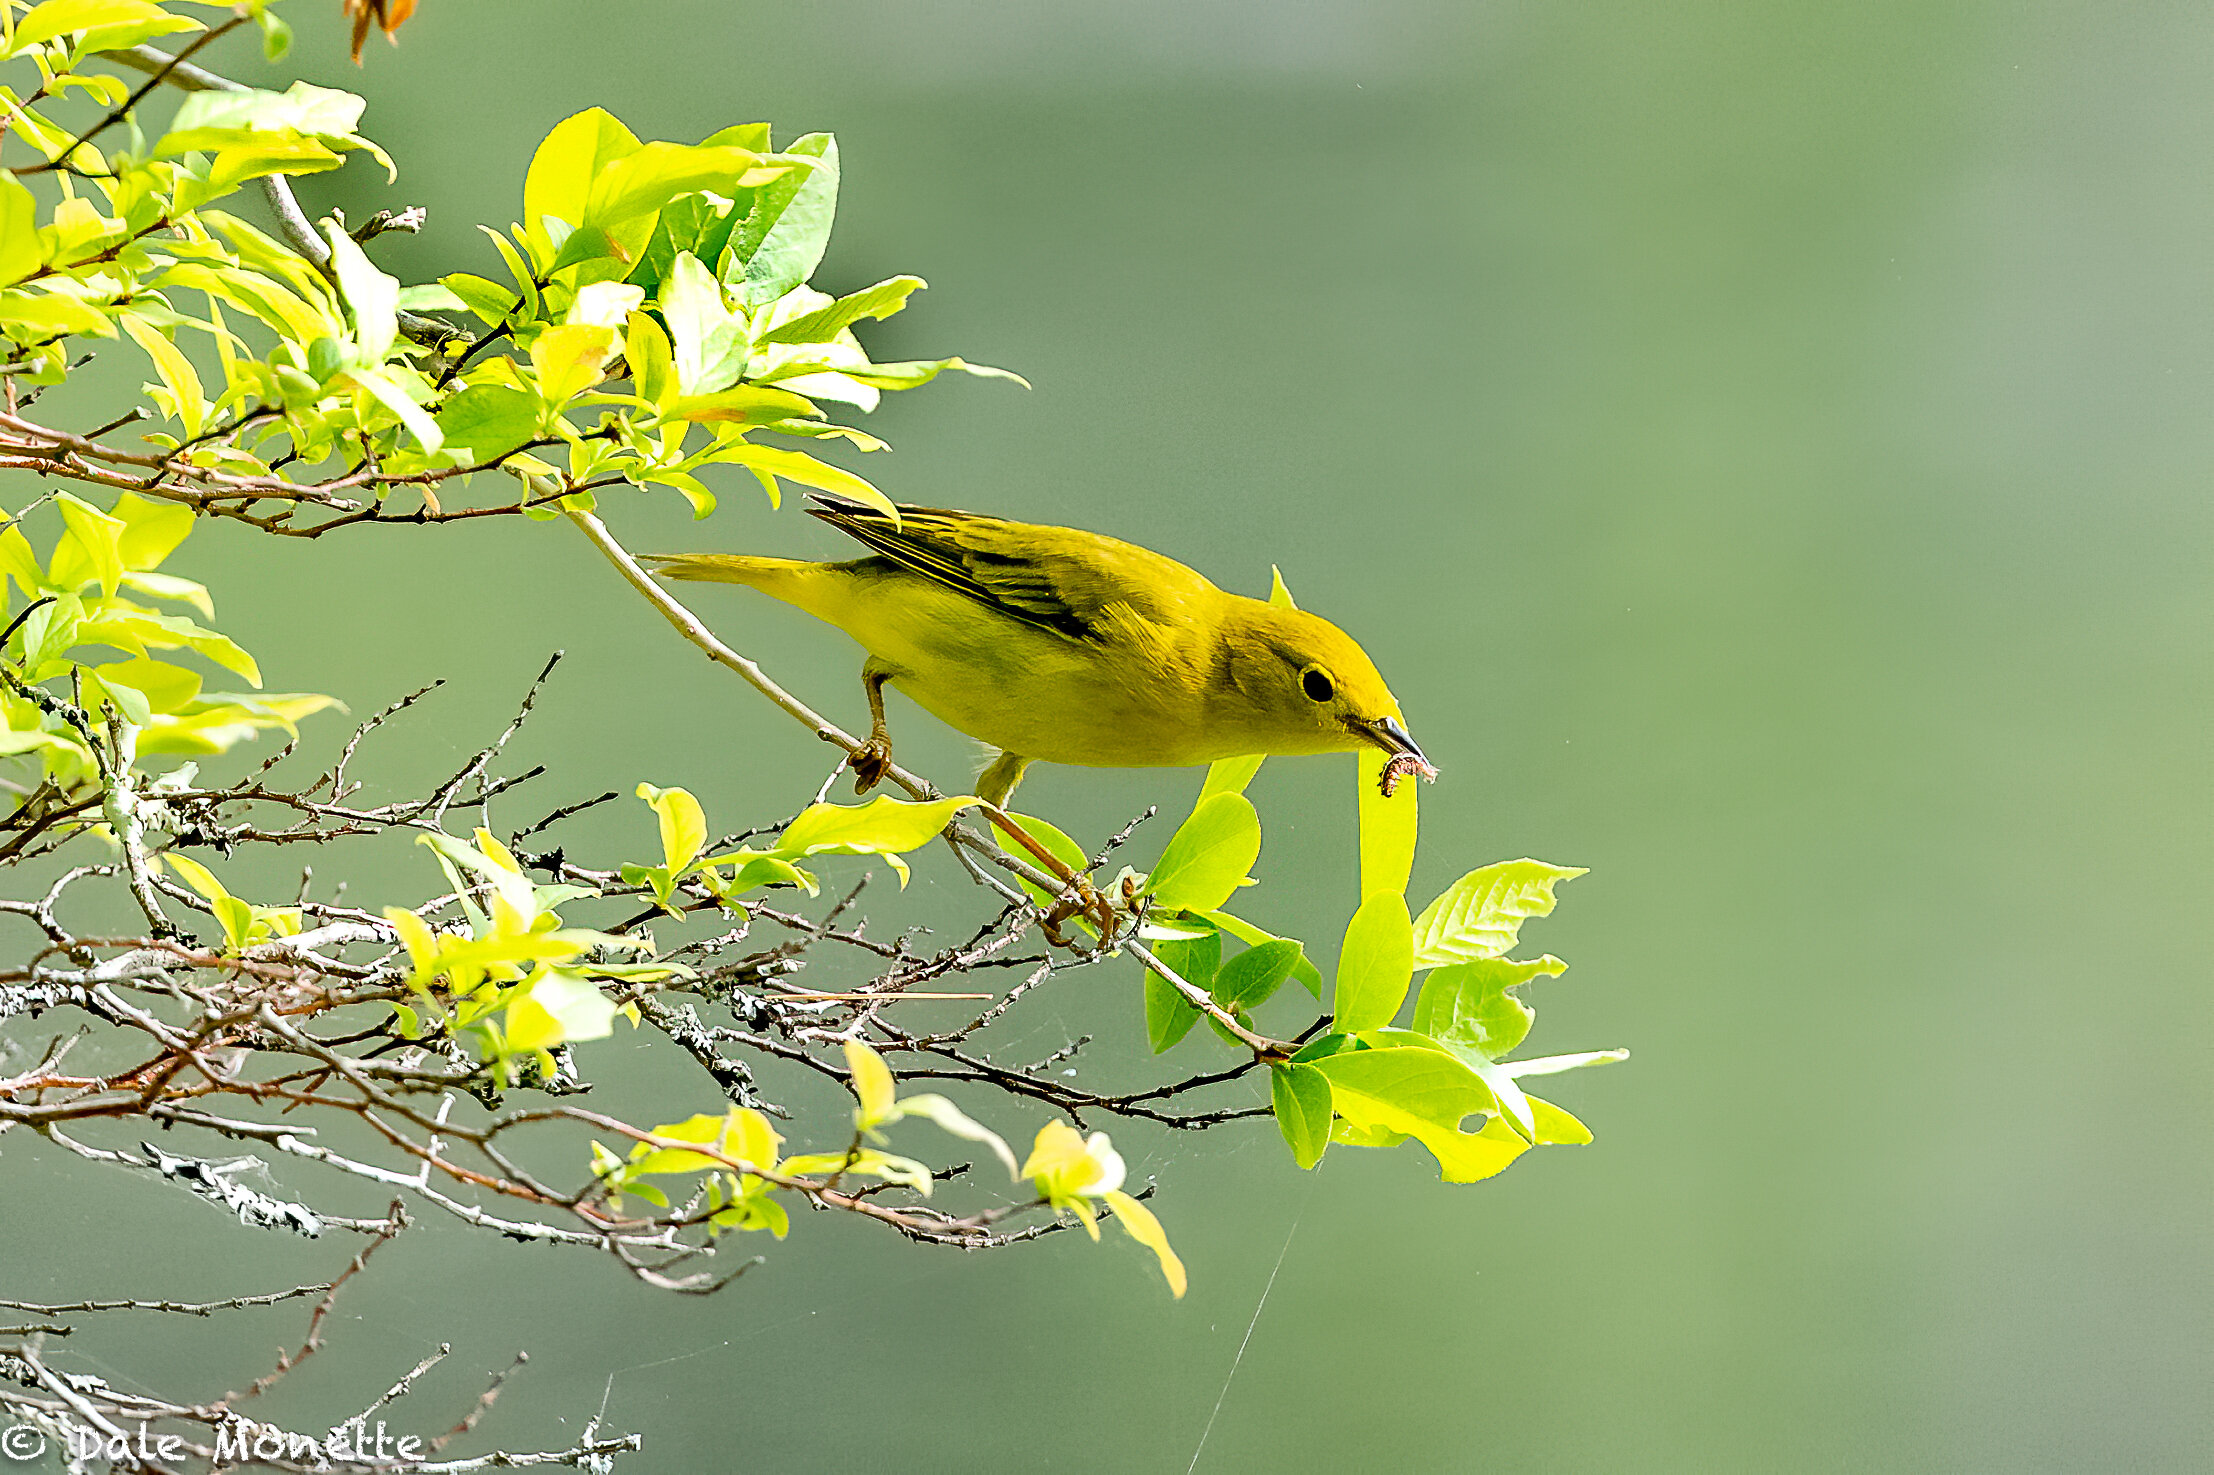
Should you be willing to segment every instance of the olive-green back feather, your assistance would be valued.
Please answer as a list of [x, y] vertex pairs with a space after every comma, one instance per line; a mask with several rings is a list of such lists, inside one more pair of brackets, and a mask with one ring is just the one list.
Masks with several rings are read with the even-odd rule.
[[907, 569], [930, 578], [1022, 623], [1076, 640], [1097, 640], [1113, 606], [1123, 605], [1146, 617], [1164, 606], [1220, 594], [1212, 585], [1187, 567], [1151, 551], [1088, 532], [1013, 522], [958, 510], [900, 506], [898, 523], [873, 508], [817, 496], [810, 512]]

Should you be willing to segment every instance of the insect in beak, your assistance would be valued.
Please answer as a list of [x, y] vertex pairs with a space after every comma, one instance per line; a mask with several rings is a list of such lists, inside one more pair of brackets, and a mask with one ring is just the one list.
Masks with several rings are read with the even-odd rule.
[[1356, 731], [1390, 755], [1379, 779], [1381, 791], [1387, 798], [1394, 792], [1399, 781], [1409, 774], [1419, 775], [1426, 781], [1434, 781], [1438, 773], [1397, 717], [1388, 716], [1371, 721], [1349, 718], [1349, 723]]

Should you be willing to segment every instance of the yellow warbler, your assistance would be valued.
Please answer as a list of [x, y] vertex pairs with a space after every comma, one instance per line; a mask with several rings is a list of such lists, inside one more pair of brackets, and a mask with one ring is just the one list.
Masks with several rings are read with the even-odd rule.
[[864, 791], [882, 777], [890, 752], [881, 688], [890, 682], [952, 727], [1001, 750], [976, 792], [1002, 806], [1032, 760], [1088, 766], [1181, 766], [1252, 754], [1302, 754], [1378, 747], [1397, 760], [1384, 770], [1387, 786], [1404, 773], [1436, 774], [1401, 722], [1399, 706], [1364, 650], [1337, 627], [1312, 614], [1225, 592], [1191, 569], [1156, 553], [1093, 532], [1008, 521], [967, 512], [902, 506], [898, 519], [859, 504], [819, 497], [811, 512], [877, 551], [875, 556], [829, 563], [726, 554], [671, 555], [648, 559], [662, 578], [749, 585], [842, 629], [869, 652], [862, 674], [874, 721], [869, 744], [852, 764]]

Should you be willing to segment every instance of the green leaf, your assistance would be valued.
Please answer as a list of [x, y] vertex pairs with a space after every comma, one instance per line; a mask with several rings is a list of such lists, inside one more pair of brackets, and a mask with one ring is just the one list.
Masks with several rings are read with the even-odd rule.
[[1491, 1092], [1503, 1115], [1528, 1140], [1535, 1141], [1535, 1125], [1533, 1112], [1528, 1100], [1511, 1074], [1489, 1060], [1457, 1054], [1457, 1058], [1471, 1070]]
[[673, 873], [680, 873], [690, 865], [705, 844], [707, 833], [703, 810], [692, 793], [680, 787], [661, 789], [642, 782], [636, 789], [637, 796], [647, 802], [657, 815], [665, 865]]
[[956, 356], [943, 359], [876, 363], [863, 367], [846, 368], [842, 371], [861, 383], [877, 388], [896, 391], [914, 388], [930, 382], [943, 372], [957, 371], [976, 377], [1004, 380], [1028, 388], [1030, 383], [1020, 375], [991, 366], [974, 364]]
[[522, 313], [527, 319], [538, 316], [541, 306], [541, 298], [538, 285], [522, 256], [503, 234], [489, 227], [480, 225], [480, 229], [491, 239], [516, 284]]
[[543, 1050], [565, 1042], [603, 1038], [611, 1035], [619, 1009], [594, 983], [579, 973], [553, 968], [543, 969], [527, 991], [510, 1000], [506, 1013], [506, 1041], [511, 1051]]
[[1203, 990], [1212, 991], [1216, 975], [1221, 965], [1222, 941], [1219, 932], [1209, 931], [1198, 937], [1160, 940], [1152, 944], [1152, 950], [1157, 958], [1186, 981]]
[[747, 324], [725, 305], [721, 286], [707, 268], [687, 251], [678, 253], [663, 283], [660, 308], [669, 326], [678, 391], [686, 395], [709, 394], [732, 386], [744, 370], [749, 346]]
[[100, 511], [70, 493], [58, 493], [56, 498], [67, 529], [58, 543], [49, 568], [57, 587], [73, 590], [90, 580], [97, 580], [104, 594], [114, 595], [124, 568], [120, 545], [125, 526], [121, 520]]
[[1534, 1142], [1540, 1145], [1588, 1145], [1593, 1139], [1590, 1130], [1577, 1117], [1555, 1105], [1531, 1096], [1528, 1100], [1534, 1119]]
[[1480, 959], [1439, 968], [1426, 979], [1412, 1017], [1414, 1031], [1495, 1060], [1517, 1048], [1528, 1035], [1535, 1012], [1507, 991], [1540, 976], [1559, 976], [1566, 966], [1558, 959], [1547, 955], [1536, 960]]
[[272, 329], [300, 343], [310, 343], [343, 327], [318, 305], [278, 280], [261, 272], [230, 268], [214, 269], [189, 262], [170, 268], [163, 277], [163, 286], [197, 289], [250, 313]]
[[46, 339], [79, 333], [103, 337], [115, 337], [115, 325], [107, 315], [77, 298], [58, 293], [9, 289], [0, 291], [0, 327], [19, 340]]
[[1265, 755], [1257, 754], [1218, 760], [1209, 766], [1199, 798], [1202, 802], [1220, 793], [1243, 793], [1264, 761]]
[[1182, 1299], [1188, 1284], [1185, 1267], [1170, 1247], [1163, 1228], [1156, 1217], [1138, 1200], [1118, 1189], [1103, 1193], [1102, 1200], [1131, 1237], [1155, 1253], [1173, 1297]]
[[201, 382], [191, 362], [174, 343], [139, 314], [126, 312], [118, 317], [124, 331], [146, 351], [166, 391], [169, 403], [164, 408], [180, 422], [188, 439], [197, 437], [202, 427], [206, 404]]
[[709, 188], [728, 196], [741, 178], [761, 161], [753, 152], [724, 146], [684, 145], [659, 141], [644, 143], [631, 152], [607, 163], [592, 179], [581, 218], [574, 224], [601, 228], [619, 241], [626, 241], [628, 258], [634, 262], [644, 245], [654, 217], [675, 197]]
[[731, 243], [735, 255], [743, 265], [746, 302], [751, 306], [767, 305], [808, 279], [822, 258], [835, 214], [839, 184], [839, 155], [833, 136], [817, 132], [797, 139], [782, 152], [819, 160], [814, 169], [796, 169], [758, 188], [752, 209]]
[[87, 675], [87, 704], [97, 708], [103, 699], [112, 704], [128, 722], [142, 729], [151, 723], [152, 717], [151, 707], [144, 694], [131, 687], [121, 684], [110, 686], [94, 672]]
[[894, 1081], [887, 1065], [876, 1051], [861, 1041], [847, 1040], [843, 1047], [852, 1086], [858, 1102], [855, 1117], [857, 1127], [865, 1131], [896, 1119]]
[[743, 441], [730, 441], [707, 454], [706, 459], [744, 466], [760, 474], [768, 474], [852, 500], [857, 501], [896, 517], [896, 508], [884, 494], [865, 479], [800, 451], [759, 445]]
[[441, 278], [440, 282], [473, 314], [488, 326], [497, 326], [520, 304], [516, 292], [478, 276], [465, 273], [454, 273]]
[[346, 141], [355, 133], [366, 105], [362, 96], [296, 81], [284, 93], [252, 88], [193, 91], [180, 104], [160, 150], [170, 155], [221, 148], [233, 141], [239, 132], [293, 133]]
[[344, 155], [312, 138], [270, 134], [240, 134], [242, 142], [216, 151], [203, 181], [188, 180], [179, 189], [178, 202], [186, 206], [227, 195], [249, 180], [275, 174], [292, 176], [335, 170], [345, 163]]
[[1008, 1145], [1001, 1137], [963, 1113], [948, 1099], [940, 1095], [927, 1093], [900, 1099], [895, 1106], [901, 1117], [920, 1117], [932, 1121], [949, 1134], [987, 1146], [1008, 1170], [1012, 1180], [1020, 1177], [1015, 1157]]
[[626, 323], [625, 358], [633, 384], [640, 397], [657, 405], [664, 404], [677, 393], [677, 385], [671, 340], [654, 318], [642, 312], [632, 312]]
[[1474, 1135], [1459, 1129], [1469, 1115], [1496, 1110], [1495, 1098], [1465, 1063], [1439, 1050], [1410, 1046], [1350, 1051], [1322, 1058], [1313, 1064], [1331, 1085], [1333, 1111], [1355, 1130], [1416, 1137], [1438, 1160], [1444, 1182], [1473, 1182], [1504, 1170], [1529, 1144], [1496, 1120]]
[[1223, 964], [1216, 972], [1211, 989], [1215, 1001], [1227, 1011], [1250, 1011], [1271, 997], [1289, 976], [1301, 952], [1301, 945], [1294, 940], [1283, 939], [1251, 947]]
[[54, 602], [31, 610], [19, 636], [23, 670], [33, 672], [57, 659], [76, 642], [83, 622], [83, 604], [76, 592], [64, 592]]
[[188, 712], [169, 716], [157, 711], [139, 746], [142, 754], [216, 754], [272, 728], [296, 733], [295, 721], [314, 712], [337, 705], [331, 698], [309, 694], [256, 699], [251, 702], [229, 701], [208, 693]]
[[1202, 1016], [1201, 1011], [1179, 990], [1149, 968], [1144, 975], [1143, 998], [1148, 1041], [1154, 1053], [1162, 1053], [1181, 1041]]
[[397, 295], [397, 304], [400, 308], [416, 312], [447, 311], [470, 311], [468, 302], [442, 283], [406, 285], [400, 288]]
[[156, 568], [184, 541], [193, 528], [194, 518], [191, 509], [173, 502], [148, 500], [131, 493], [124, 493], [118, 499], [112, 514], [125, 525], [119, 541], [119, 550], [125, 570], [143, 572]]
[[255, 921], [254, 908], [248, 903], [231, 895], [210, 900], [210, 910], [224, 929], [228, 950], [238, 952], [254, 941]]
[[84, 40], [96, 49], [123, 49], [160, 34], [206, 29], [199, 22], [169, 13], [149, 0], [46, 0], [21, 17], [14, 29], [14, 47], [16, 54], [36, 43], [50, 41], [68, 33], [88, 33]]
[[489, 383], [470, 386], [448, 400], [438, 413], [437, 421], [445, 446], [467, 449], [477, 463], [490, 461], [515, 450], [538, 437], [543, 400], [526, 391], [506, 385]]
[[40, 266], [42, 254], [37, 227], [37, 203], [32, 193], [11, 174], [0, 173], [0, 286], [13, 284], [31, 275]]
[[[1179, 1042], [1202, 1016], [1202, 1011], [1180, 990], [1149, 968], [1144, 976], [1144, 1004], [1149, 1043], [1155, 1053], [1161, 1053]], [[1220, 933], [1211, 931], [1197, 938], [1163, 940], [1152, 943], [1154, 956], [1186, 982], [1203, 991], [1212, 991], [1222, 952]]]
[[711, 266], [718, 260], [735, 216], [744, 214], [742, 207], [719, 205], [701, 194], [676, 197], [663, 207], [638, 263], [625, 279], [646, 288], [649, 297], [656, 297], [677, 251], [685, 249]]
[[[1277, 936], [1227, 912], [1216, 909], [1194, 914], [1251, 946], [1279, 940]], [[1323, 983], [1319, 971], [1306, 956], [1302, 947], [1301, 956], [1292, 971], [1292, 977], [1303, 985], [1319, 1002], [1323, 993]]]
[[899, 276], [854, 293], [780, 324], [763, 335], [764, 343], [807, 343], [828, 342], [860, 320], [882, 320], [902, 310], [909, 296], [927, 285], [919, 277]]
[[294, 34], [290, 25], [265, 7], [253, 16], [263, 35], [263, 52], [265, 60], [272, 63], [280, 60], [289, 52]]
[[550, 405], [560, 406], [603, 378], [604, 368], [619, 350], [619, 338], [613, 329], [589, 324], [561, 324], [544, 329], [531, 343], [530, 358], [541, 392]]
[[1397, 1014], [1409, 988], [1413, 971], [1413, 942], [1406, 904], [1399, 892], [1387, 891], [1370, 895], [1350, 921], [1340, 950], [1333, 1010], [1337, 1030], [1353, 1033], [1389, 1025]]
[[13, 579], [26, 598], [35, 598], [50, 587], [47, 576], [19, 527], [11, 523], [0, 534], [0, 571]]
[[[817, 893], [817, 883], [807, 872], [774, 855], [742, 849], [735, 852], [700, 862], [703, 877], [719, 888], [718, 895], [734, 898], [752, 889], [777, 884], [787, 884], [805, 889], [811, 897]], [[733, 870], [727, 881], [709, 869], [728, 864]]]
[[717, 502], [710, 488], [688, 473], [666, 470], [642, 472], [642, 480], [649, 484], [671, 486], [686, 498], [691, 507], [695, 520], [704, 519], [713, 513]]
[[572, 229], [583, 223], [594, 180], [605, 166], [635, 152], [642, 146], [633, 134], [604, 109], [593, 107], [573, 115], [556, 125], [539, 146], [527, 170], [524, 188], [524, 227], [551, 253], [551, 238], [543, 222], [548, 215]]
[[857, 807], [823, 803], [811, 805], [786, 826], [774, 852], [781, 857], [798, 858], [827, 853], [883, 855], [892, 862], [904, 888], [908, 873], [898, 854], [925, 846], [942, 832], [957, 811], [981, 803], [975, 796], [958, 796], [929, 802], [912, 802], [881, 796]]
[[111, 689], [128, 688], [139, 693], [151, 712], [173, 713], [191, 704], [199, 695], [203, 682], [198, 673], [182, 667], [142, 657], [128, 661], [102, 664], [97, 669], [98, 678]]
[[1201, 801], [1172, 837], [1148, 880], [1147, 890], [1161, 907], [1205, 913], [1221, 907], [1246, 879], [1260, 852], [1261, 834], [1257, 812], [1241, 793], [1220, 793]]
[[363, 365], [371, 368], [384, 362], [397, 335], [398, 281], [372, 264], [356, 242], [333, 222], [326, 221], [322, 229], [332, 251], [332, 265], [342, 299], [351, 314], [354, 343]]
[[346, 371], [342, 377], [368, 393], [392, 412], [427, 452], [436, 452], [443, 446], [443, 435], [437, 423], [416, 401], [405, 387], [386, 370], [357, 367]]
[[1436, 898], [1413, 925], [1417, 968], [1502, 956], [1518, 942], [1520, 922], [1529, 917], [1550, 915], [1555, 906], [1554, 888], [1559, 882], [1586, 874], [1584, 868], [1562, 868], [1527, 858], [1490, 865], [1468, 873]]
[[712, 393], [677, 395], [665, 403], [662, 414], [665, 419], [712, 423], [763, 425], [797, 415], [804, 416], [816, 413], [813, 404], [801, 396], [784, 390], [752, 385], [744, 385]]
[[190, 888], [211, 904], [230, 897], [227, 888], [200, 863], [188, 857], [173, 853], [165, 853], [161, 858]]
[[1585, 1052], [1498, 1062], [1499, 1068], [1510, 1077], [1518, 1080], [1523, 1077], [1554, 1074], [1594, 1065], [1618, 1063], [1629, 1058], [1629, 1052], [1624, 1048], [1603, 1051]]
[[1327, 1148], [1333, 1114], [1331, 1085], [1322, 1071], [1312, 1064], [1296, 1062], [1271, 1068], [1271, 1097], [1275, 1118], [1299, 1168], [1310, 1169], [1317, 1164]]
[[1376, 748], [1365, 748], [1357, 755], [1356, 772], [1359, 825], [1360, 882], [1363, 900], [1385, 892], [1403, 895], [1410, 878], [1417, 839], [1419, 783], [1400, 782], [1390, 798], [1382, 794], [1379, 779], [1390, 756]]

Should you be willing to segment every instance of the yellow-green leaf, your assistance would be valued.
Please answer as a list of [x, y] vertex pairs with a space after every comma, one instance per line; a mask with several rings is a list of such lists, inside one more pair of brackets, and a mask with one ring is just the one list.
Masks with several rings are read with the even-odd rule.
[[1263, 762], [1265, 755], [1257, 754], [1218, 760], [1209, 766], [1199, 797], [1201, 803], [1219, 793], [1244, 793]]
[[126, 570], [144, 572], [158, 567], [191, 532], [194, 518], [190, 508], [173, 502], [148, 500], [131, 493], [124, 493], [118, 499], [112, 515], [126, 524], [120, 540], [120, 551]]
[[606, 165], [638, 150], [640, 141], [604, 109], [593, 107], [566, 118], [549, 132], [528, 166], [524, 187], [524, 220], [526, 228], [549, 246], [541, 217], [550, 216], [573, 228], [582, 223], [594, 179]]
[[31, 275], [41, 264], [42, 253], [36, 224], [37, 204], [33, 194], [11, 174], [0, 172], [0, 286], [10, 285]]
[[194, 367], [180, 349], [148, 321], [136, 313], [125, 313], [119, 318], [123, 329], [147, 352], [166, 391], [169, 403], [163, 408], [173, 417], [179, 420], [188, 439], [198, 437], [203, 423], [206, 406], [201, 383]]
[[905, 885], [906, 872], [897, 855], [925, 846], [943, 830], [958, 810], [981, 803], [975, 796], [957, 796], [936, 801], [912, 802], [881, 796], [857, 807], [824, 803], [812, 805], [793, 820], [780, 837], [774, 854], [793, 859], [824, 853], [881, 854], [891, 860]]
[[641, 782], [636, 791], [637, 796], [647, 802], [657, 815], [665, 865], [673, 877], [689, 866], [698, 855], [707, 837], [704, 812], [694, 796], [682, 787], [663, 789]]
[[1363, 900], [1385, 892], [1403, 895], [1411, 874], [1417, 838], [1419, 783], [1401, 782], [1390, 797], [1382, 795], [1379, 778], [1390, 756], [1373, 746], [1357, 753], [1356, 776], [1358, 795], [1360, 883]]
[[200, 863], [188, 857], [174, 853], [165, 853], [161, 858], [183, 881], [204, 899], [212, 903], [231, 897], [227, 888]]
[[1397, 1014], [1409, 988], [1413, 970], [1413, 942], [1405, 900], [1396, 890], [1371, 894], [1349, 923], [1340, 952], [1334, 1000], [1334, 1025], [1340, 1032], [1353, 1033], [1388, 1026]]
[[710, 459], [731, 463], [863, 503], [896, 518], [897, 510], [890, 500], [870, 482], [857, 475], [796, 450], [757, 445], [749, 442], [733, 441], [716, 448]]
[[1243, 794], [1224, 792], [1202, 800], [1170, 840], [1149, 879], [1148, 890], [1161, 907], [1206, 912], [1222, 907], [1247, 877], [1261, 850], [1261, 829], [1256, 811]]
[[1102, 1194], [1103, 1201], [1113, 1212], [1128, 1234], [1155, 1254], [1174, 1297], [1181, 1300], [1187, 1289], [1187, 1276], [1183, 1264], [1170, 1247], [1164, 1230], [1155, 1216], [1139, 1201], [1126, 1193], [1116, 1190]]
[[67, 529], [57, 546], [50, 568], [58, 586], [71, 589], [96, 578], [105, 594], [115, 594], [123, 569], [120, 541], [125, 526], [121, 520], [99, 510], [68, 493], [59, 493], [56, 498]]
[[879, 1054], [862, 1041], [846, 1041], [844, 1051], [852, 1084], [859, 1104], [856, 1113], [856, 1125], [865, 1131], [895, 1119], [895, 1085], [888, 1067]]
[[1526, 858], [1482, 867], [1463, 876], [1430, 904], [1414, 924], [1416, 965], [1421, 968], [1502, 955], [1515, 945], [1523, 919], [1550, 914], [1555, 907], [1554, 886], [1587, 873], [1583, 868], [1563, 868]]
[[1437, 1049], [1398, 1046], [1380, 1049], [1352, 1050], [1313, 1061], [1332, 1086], [1333, 1110], [1357, 1131], [1414, 1136], [1437, 1157], [1444, 1182], [1473, 1182], [1503, 1170], [1530, 1145], [1495, 1116], [1478, 1134], [1461, 1131], [1460, 1124], [1467, 1116], [1498, 1109], [1492, 1093], [1465, 1063]]

